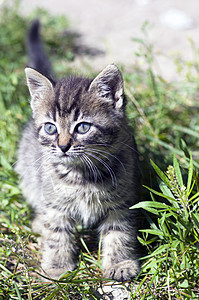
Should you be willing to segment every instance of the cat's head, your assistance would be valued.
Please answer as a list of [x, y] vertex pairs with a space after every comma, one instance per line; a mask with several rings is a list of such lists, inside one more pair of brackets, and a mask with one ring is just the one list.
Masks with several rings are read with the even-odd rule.
[[[62, 158], [67, 157], [70, 161], [80, 156], [88, 162], [96, 156], [97, 152], [110, 146], [114, 149], [113, 145], [116, 143], [122, 124], [124, 118], [125, 100], [123, 89], [123, 81], [121, 73], [115, 65], [109, 65], [95, 78], [92, 80], [86, 78], [76, 77], [70, 77], [60, 80], [56, 83], [51, 82], [50, 80], [32, 68], [25, 68], [28, 86], [31, 96], [31, 105], [37, 136], [39, 141], [45, 148], [49, 148], [54, 156]], [[87, 155], [88, 159], [83, 155]], [[90, 157], [87, 153], [90, 152]]]

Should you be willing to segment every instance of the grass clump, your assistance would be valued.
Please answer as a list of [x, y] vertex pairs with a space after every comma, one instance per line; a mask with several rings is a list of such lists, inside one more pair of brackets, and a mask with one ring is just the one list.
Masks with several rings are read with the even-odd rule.
[[[174, 155], [173, 164], [169, 166], [166, 172], [162, 172], [158, 166], [152, 161], [152, 164], [160, 179], [159, 184], [160, 192], [148, 187], [147, 188], [151, 193], [152, 201], [143, 201], [131, 208], [142, 208], [146, 211], [151, 213], [151, 215], [147, 214], [147, 218], [150, 225], [150, 229], [140, 230], [143, 236], [138, 238], [142, 244], [147, 247], [148, 253], [143, 264], [142, 275], [146, 274], [141, 284], [147, 286], [145, 290], [141, 289], [141, 294], [145, 294], [147, 298], [154, 293], [162, 299], [175, 299], [175, 297], [179, 299], [196, 299], [199, 295], [199, 236], [199, 190], [198, 181], [193, 177], [197, 178], [193, 165], [192, 156], [189, 163], [187, 178], [183, 179], [182, 173], [177, 159]], [[155, 199], [154, 195], [158, 196]]]
[[[199, 288], [198, 284], [199, 272], [199, 211], [198, 207], [199, 189], [198, 171], [199, 163], [199, 150], [198, 134], [199, 130], [198, 107], [198, 78], [193, 69], [198, 61], [198, 52], [194, 48], [196, 61], [186, 63], [186, 75], [182, 82], [167, 82], [155, 72], [154, 63], [154, 51], [147, 35], [147, 24], [144, 28], [144, 39], [136, 39], [140, 46], [139, 53], [140, 58], [145, 60], [147, 68], [142, 68], [135, 66], [122, 67], [125, 81], [127, 95], [129, 99], [127, 111], [131, 126], [135, 129], [136, 138], [141, 159], [142, 183], [149, 188], [142, 189], [141, 196], [142, 201], [134, 209], [142, 207], [145, 221], [138, 240], [146, 249], [141, 272], [136, 281], [131, 284], [131, 299], [197, 299]], [[103, 279], [100, 267], [100, 253], [90, 253], [82, 239], [84, 249], [80, 256], [78, 269], [73, 272], [68, 272], [58, 280], [44, 282], [39, 276], [38, 262], [40, 258], [36, 235], [32, 232], [30, 227], [31, 211], [24, 199], [18, 186], [18, 179], [13, 169], [16, 158], [16, 151], [22, 127], [27, 121], [31, 114], [28, 100], [29, 96], [25, 83], [24, 68], [27, 63], [25, 44], [25, 36], [31, 19], [20, 15], [16, 7], [11, 9], [5, 6], [1, 10], [0, 29], [0, 112], [0, 148], [1, 152], [0, 163], [0, 203], [1, 207], [0, 222], [1, 226], [0, 245], [0, 299], [101, 299], [97, 289], [104, 283], [108, 282]], [[34, 18], [35, 14], [41, 19], [46, 47], [56, 71], [60, 77], [69, 72], [70, 68], [67, 62], [74, 58], [77, 48], [74, 44], [74, 38], [65, 34], [68, 24], [67, 20], [62, 17], [51, 17], [44, 11], [40, 10], [30, 16]], [[181, 62], [179, 58], [175, 61], [181, 72]], [[159, 179], [157, 179], [154, 171], [151, 166], [155, 169]], [[166, 172], [160, 170], [169, 166]]]

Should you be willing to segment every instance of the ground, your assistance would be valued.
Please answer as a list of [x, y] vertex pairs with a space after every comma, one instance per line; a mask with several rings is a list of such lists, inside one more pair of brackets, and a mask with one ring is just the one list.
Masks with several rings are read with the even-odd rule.
[[169, 0], [165, 1], [155, 0], [81, 0], [55, 0], [57, 1], [49, 0], [21, 0], [21, 10], [26, 13], [30, 12], [34, 8], [39, 6], [47, 9], [54, 14], [59, 14], [66, 15], [69, 19], [71, 24], [71, 28], [78, 32], [82, 35], [82, 43], [88, 46], [100, 50], [104, 53], [90, 58], [84, 58], [85, 62], [89, 62], [92, 66], [98, 70], [111, 63], [119, 63], [130, 64], [134, 63], [137, 59], [134, 54], [137, 49], [137, 45], [131, 38], [142, 38], [143, 34], [141, 28], [144, 22], [147, 21], [154, 26], [150, 31], [150, 39], [155, 46], [156, 58], [159, 52], [158, 59], [158, 72], [165, 78], [171, 80], [176, 79], [176, 70], [170, 56], [180, 51], [185, 58], [191, 57], [191, 50], [187, 39], [191, 36], [198, 48], [199, 42], [199, 36], [198, 32], [199, 26], [198, 16], [199, 2], [194, 0]]

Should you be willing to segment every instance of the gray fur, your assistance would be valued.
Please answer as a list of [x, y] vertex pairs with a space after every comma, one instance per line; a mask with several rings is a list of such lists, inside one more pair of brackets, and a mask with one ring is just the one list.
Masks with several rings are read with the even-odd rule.
[[[104, 271], [104, 276], [118, 280], [128, 280], [135, 276], [139, 270], [136, 239], [137, 232], [134, 212], [128, 208], [137, 201], [137, 155], [134, 141], [127, 123], [125, 112], [125, 97], [123, 93], [123, 82], [121, 73], [115, 65], [108, 65], [93, 81], [86, 78], [71, 77], [60, 80], [55, 84], [38, 72], [30, 68], [26, 68], [26, 76], [31, 98], [31, 106], [33, 113], [33, 120], [27, 125], [20, 144], [16, 169], [21, 178], [21, 186], [25, 197], [35, 211], [36, 218], [33, 222], [33, 229], [41, 234], [42, 242], [42, 268], [47, 275], [53, 278], [57, 278], [63, 273], [76, 267], [78, 251], [74, 235], [74, 228], [80, 222], [86, 227], [98, 226], [99, 235], [102, 234], [102, 264]], [[76, 130], [83, 121], [91, 125], [90, 129], [85, 134], [81, 134]], [[49, 122], [57, 127], [57, 132], [51, 136], [45, 131], [45, 124]]]

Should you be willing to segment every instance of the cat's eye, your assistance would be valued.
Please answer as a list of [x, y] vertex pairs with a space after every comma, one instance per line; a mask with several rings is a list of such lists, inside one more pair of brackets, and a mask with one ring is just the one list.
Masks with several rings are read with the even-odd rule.
[[46, 123], [44, 127], [45, 130], [47, 134], [52, 135], [54, 135], [57, 131], [57, 129], [55, 125], [51, 123]]
[[91, 124], [86, 122], [81, 122], [83, 123], [79, 123], [76, 127], [76, 132], [80, 134], [84, 134], [88, 132], [90, 129], [91, 128]]

